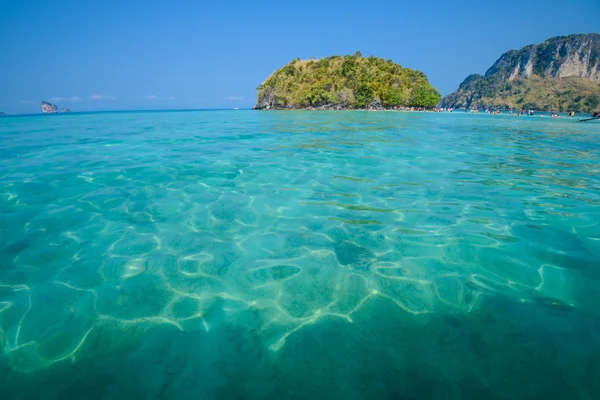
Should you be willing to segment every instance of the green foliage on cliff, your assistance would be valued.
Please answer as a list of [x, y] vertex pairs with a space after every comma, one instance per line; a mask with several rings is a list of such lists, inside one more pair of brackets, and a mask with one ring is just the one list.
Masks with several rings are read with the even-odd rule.
[[467, 86], [444, 99], [443, 105], [458, 107], [485, 107], [507, 109], [530, 109], [548, 111], [572, 111], [590, 113], [600, 108], [600, 87], [589, 79], [577, 77], [553, 78], [533, 75], [528, 78], [517, 78], [512, 81], [498, 82], [491, 85], [489, 79], [481, 77]]
[[441, 101], [441, 94], [430, 85], [424, 73], [398, 65], [389, 60], [373, 57], [364, 57], [358, 52], [352, 56], [334, 56], [317, 60], [294, 60], [275, 72], [257, 88], [258, 95], [257, 108], [272, 108], [295, 109], [313, 107], [323, 107], [361, 109], [375, 107], [413, 106], [418, 107], [431, 108]]
[[424, 107], [429, 108], [434, 106], [441, 101], [439, 92], [434, 88], [427, 84], [417, 84], [413, 89], [410, 96], [409, 104], [418, 107]]

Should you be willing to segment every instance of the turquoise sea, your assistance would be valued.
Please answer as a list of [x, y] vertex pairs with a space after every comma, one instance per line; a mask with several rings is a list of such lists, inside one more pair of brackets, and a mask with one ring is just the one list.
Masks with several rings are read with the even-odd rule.
[[597, 399], [600, 392], [600, 122], [580, 124], [571, 119], [477, 115], [458, 113], [197, 111], [193, 112], [131, 112], [9, 117], [0, 119], [0, 398], [4, 399]]

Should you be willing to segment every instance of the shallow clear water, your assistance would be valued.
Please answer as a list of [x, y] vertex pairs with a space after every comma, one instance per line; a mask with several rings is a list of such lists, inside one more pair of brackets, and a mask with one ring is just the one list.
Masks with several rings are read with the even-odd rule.
[[0, 121], [0, 381], [4, 398], [425, 398], [448, 399], [473, 398], [596, 398], [600, 385], [600, 124], [530, 117], [418, 113], [205, 111], [78, 114], [5, 118]]

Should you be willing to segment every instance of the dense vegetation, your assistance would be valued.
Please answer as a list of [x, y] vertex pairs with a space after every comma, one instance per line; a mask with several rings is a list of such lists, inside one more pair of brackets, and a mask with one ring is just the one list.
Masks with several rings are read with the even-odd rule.
[[317, 60], [294, 60], [275, 72], [257, 88], [258, 98], [256, 109], [295, 109], [315, 107], [353, 109], [359, 109], [402, 106], [425, 108], [435, 107], [441, 100], [441, 94], [430, 85], [425, 74], [419, 71], [402, 67], [389, 60], [373, 57], [364, 57], [358, 52], [351, 56], [334, 56]]
[[600, 108], [600, 62], [600, 34], [588, 34], [586, 35], [571, 35], [552, 38], [538, 45], [530, 45], [518, 50], [512, 50], [503, 54], [483, 76], [476, 74], [471, 75], [460, 85], [458, 90], [443, 99], [442, 106], [460, 108], [464, 107], [519, 108], [560, 111], [592, 112]]
[[522, 108], [549, 111], [562, 111], [591, 112], [600, 108], [600, 87], [589, 79], [577, 77], [553, 78], [533, 75], [528, 78], [518, 78], [511, 81], [495, 82], [488, 78], [479, 76], [474, 78], [458, 91], [443, 99], [442, 105], [460, 108], [465, 107], [479, 107], [507, 109], [518, 109]]

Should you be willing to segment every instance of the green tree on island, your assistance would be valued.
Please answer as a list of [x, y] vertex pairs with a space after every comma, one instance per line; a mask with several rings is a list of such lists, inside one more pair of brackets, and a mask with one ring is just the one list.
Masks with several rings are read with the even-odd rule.
[[434, 88], [428, 85], [419, 84], [413, 88], [411, 94], [409, 103], [413, 106], [417, 107], [430, 108], [434, 107], [440, 102], [442, 98], [440, 93]]
[[375, 57], [363, 57], [360, 51], [351, 56], [334, 56], [318, 60], [314, 59], [306, 60], [295, 59], [274, 73], [257, 88], [258, 99], [256, 109], [298, 109], [316, 107], [350, 109], [388, 108], [400, 106], [427, 108], [435, 107], [441, 100], [441, 94], [430, 85], [425, 74], [420, 71], [402, 67], [394, 62]]

